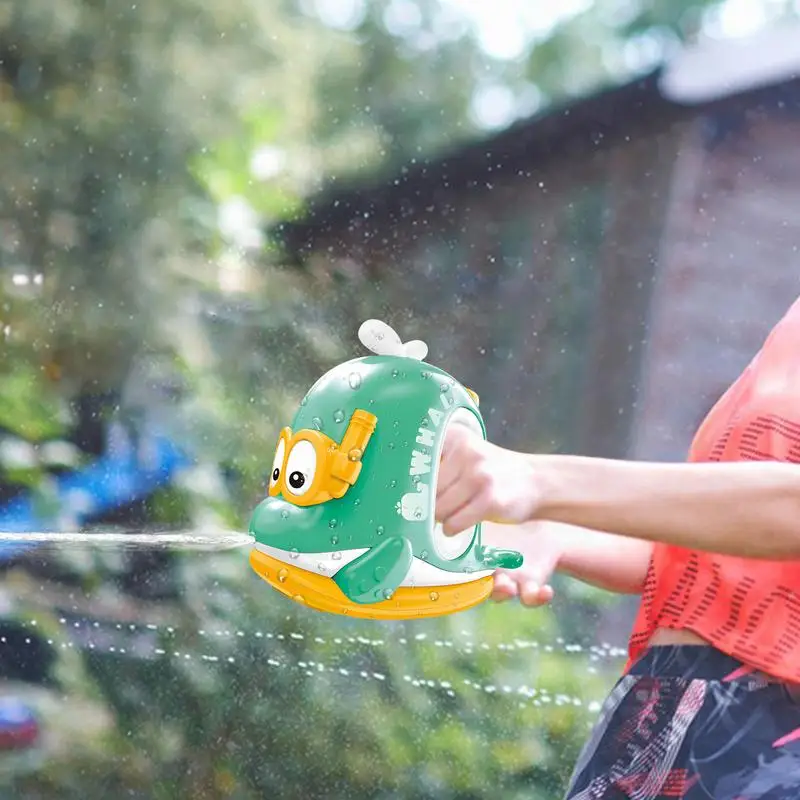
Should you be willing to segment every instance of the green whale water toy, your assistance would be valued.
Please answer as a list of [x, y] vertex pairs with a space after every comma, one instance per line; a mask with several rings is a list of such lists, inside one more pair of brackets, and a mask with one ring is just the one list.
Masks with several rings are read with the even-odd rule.
[[520, 567], [522, 554], [481, 545], [480, 525], [449, 538], [434, 518], [437, 472], [446, 431], [451, 424], [466, 424], [485, 439], [486, 434], [476, 395], [445, 372], [426, 363], [427, 347], [421, 340], [404, 343], [387, 324], [370, 319], [359, 328], [359, 338], [372, 355], [343, 363], [323, 375], [305, 395], [290, 427], [281, 430], [270, 477], [269, 495], [253, 512], [249, 531], [256, 537], [249, 561], [257, 574], [282, 593], [317, 610], [357, 617], [392, 619], [438, 616], [471, 608], [491, 595], [494, 569]]

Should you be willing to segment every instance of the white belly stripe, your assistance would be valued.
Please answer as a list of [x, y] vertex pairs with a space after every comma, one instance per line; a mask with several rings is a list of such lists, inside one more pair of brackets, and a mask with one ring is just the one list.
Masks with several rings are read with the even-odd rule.
[[[352, 549], [334, 553], [330, 552], [318, 553], [296, 553], [256, 543], [256, 549], [285, 563], [327, 577], [332, 577], [343, 567], [367, 551], [367, 548]], [[449, 572], [438, 568], [427, 562], [415, 557], [408, 575], [401, 585], [405, 587], [420, 586], [435, 586], [454, 585], [472, 582], [492, 574], [492, 570], [469, 573]]]

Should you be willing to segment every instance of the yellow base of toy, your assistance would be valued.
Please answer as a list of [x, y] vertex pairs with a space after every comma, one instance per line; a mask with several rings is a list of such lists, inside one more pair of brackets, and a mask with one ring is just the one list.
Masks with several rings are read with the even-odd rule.
[[402, 619], [435, 617], [466, 610], [482, 602], [490, 596], [493, 586], [493, 576], [487, 576], [462, 584], [420, 587], [399, 587], [390, 599], [372, 604], [357, 604], [347, 598], [332, 579], [275, 559], [254, 548], [250, 555], [250, 565], [258, 575], [276, 589], [297, 602], [319, 611], [358, 618], [377, 619]]

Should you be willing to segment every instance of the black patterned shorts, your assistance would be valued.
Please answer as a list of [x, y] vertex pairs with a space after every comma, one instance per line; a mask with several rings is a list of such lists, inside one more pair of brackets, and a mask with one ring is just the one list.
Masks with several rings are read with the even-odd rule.
[[567, 800], [750, 800], [800, 800], [800, 699], [781, 683], [771, 683], [715, 649], [703, 646], [662, 646], [649, 649], [615, 687], [602, 708], [598, 722], [579, 759], [567, 795]]

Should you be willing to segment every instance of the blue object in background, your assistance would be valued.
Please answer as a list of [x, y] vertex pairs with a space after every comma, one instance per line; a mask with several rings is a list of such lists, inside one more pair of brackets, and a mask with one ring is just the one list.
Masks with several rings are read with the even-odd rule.
[[1, 697], [0, 702], [0, 751], [19, 750], [32, 747], [37, 744], [40, 734], [40, 727], [36, 716], [30, 707], [18, 698], [12, 697]]
[[[43, 532], [57, 530], [68, 524], [74, 529], [85, 524], [92, 519], [150, 495], [159, 488], [170, 483], [179, 471], [190, 466], [194, 462], [187, 454], [168, 438], [157, 433], [151, 433], [140, 436], [135, 444], [117, 427], [110, 435], [106, 454], [85, 467], [54, 477], [56, 492], [54, 499], [59, 511], [52, 517], [43, 517], [30, 493], [23, 494], [0, 508], [0, 530], [7, 532]], [[17, 543], [1, 542], [0, 547], [0, 561], [7, 561], [37, 545], [33, 543]]]

